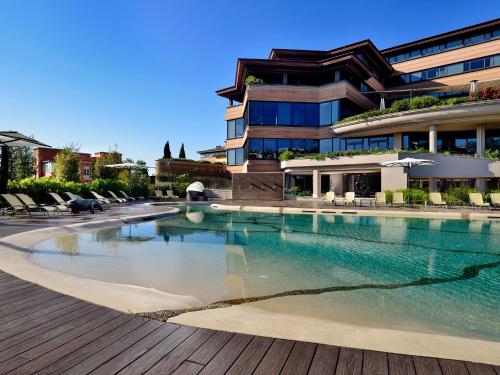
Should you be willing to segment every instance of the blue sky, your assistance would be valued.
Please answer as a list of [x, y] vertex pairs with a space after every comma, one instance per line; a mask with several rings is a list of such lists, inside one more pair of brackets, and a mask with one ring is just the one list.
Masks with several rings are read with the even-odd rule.
[[0, 128], [18, 130], [58, 148], [76, 142], [84, 152], [105, 151], [116, 146], [126, 157], [145, 160], [151, 165], [161, 156], [164, 142], [169, 140], [174, 157], [178, 154], [181, 142], [185, 143], [187, 157], [197, 158], [196, 150], [223, 144], [225, 133], [224, 112], [228, 101], [215, 95], [214, 90], [231, 85], [234, 81], [236, 58], [241, 57], [266, 58], [271, 48], [328, 49], [368, 38], [382, 48], [500, 17], [500, 1], [432, 1], [404, 2], [392, 0], [380, 1], [218, 1], [156, 1], [148, 0], [126, 1], [83, 1], [61, 0], [14, 1], [0, 0]]

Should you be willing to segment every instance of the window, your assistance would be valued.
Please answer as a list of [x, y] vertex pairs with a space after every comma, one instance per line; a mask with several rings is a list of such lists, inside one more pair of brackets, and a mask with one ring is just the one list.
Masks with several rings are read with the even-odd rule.
[[243, 117], [238, 119], [232, 120], [227, 121], [227, 139], [239, 137], [242, 137], [244, 133], [244, 121]]
[[234, 149], [228, 149], [226, 152], [227, 160], [227, 164], [230, 165], [242, 165], [244, 162], [244, 148], [236, 148]]
[[304, 141], [305, 147], [305, 153], [310, 154], [318, 153], [319, 151], [319, 142], [316, 140], [306, 140]]
[[305, 107], [303, 103], [292, 103], [291, 106], [291, 125], [297, 126], [304, 125], [305, 115], [304, 110], [305, 112]]
[[43, 172], [44, 176], [48, 176], [52, 175], [53, 172], [54, 174], [54, 162], [50, 161], [46, 162], [43, 162]]
[[277, 142], [278, 153], [280, 153], [282, 152], [290, 149], [291, 145], [290, 139], [278, 139]]
[[262, 125], [263, 123], [263, 102], [250, 101], [249, 106], [249, 124], [254, 125]]
[[228, 139], [233, 138], [235, 138], [235, 120], [229, 120], [231, 121], [227, 121], [227, 137]]
[[251, 160], [255, 160], [262, 159], [263, 149], [263, 139], [259, 138], [250, 138], [248, 142], [248, 159]]
[[291, 149], [296, 153], [304, 153], [305, 151], [305, 143], [303, 139], [292, 139], [291, 142]]
[[306, 103], [308, 104], [304, 104], [304, 123], [302, 124], [309, 126], [318, 126], [319, 122], [319, 110], [318, 112], [319, 107], [318, 104]]
[[263, 124], [266, 125], [277, 125], [278, 103], [274, 102], [264, 102], [263, 105]]
[[332, 102], [324, 102], [326, 103], [321, 103], [319, 106], [320, 117], [319, 124], [321, 126], [327, 126], [332, 124]]
[[452, 64], [447, 66], [445, 70], [445, 75], [449, 75], [461, 73], [464, 71], [464, 65], [463, 63], [460, 63], [456, 64]]
[[84, 166], [83, 171], [84, 176], [90, 176], [91, 172], [91, 168], [88, 166]]
[[332, 138], [328, 138], [326, 139], [320, 139], [319, 142], [320, 153], [325, 153], [332, 152], [333, 149], [332, 144]]
[[446, 43], [446, 49], [451, 49], [458, 48], [463, 46], [463, 42], [462, 39], [460, 39], [456, 40], [450, 41]]
[[470, 65], [469, 70], [471, 70], [484, 69], [485, 65], [485, 59], [483, 58], [479, 58], [481, 59], [477, 59], [470, 61]]
[[263, 157], [261, 158], [268, 160], [272, 160], [277, 159], [278, 155], [277, 154], [277, 141], [278, 140], [269, 138], [269, 139], [265, 138], [264, 140], [263, 138]]
[[278, 124], [281, 125], [288, 126], [286, 125], [291, 125], [291, 103], [278, 103]]

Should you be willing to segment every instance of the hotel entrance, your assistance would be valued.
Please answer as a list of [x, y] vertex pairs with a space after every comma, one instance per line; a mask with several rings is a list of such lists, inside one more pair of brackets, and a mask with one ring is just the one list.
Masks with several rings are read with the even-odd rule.
[[344, 192], [355, 192], [355, 195], [359, 197], [373, 197], [375, 193], [381, 191], [381, 173], [354, 173], [352, 174], [343, 174], [343, 182]]

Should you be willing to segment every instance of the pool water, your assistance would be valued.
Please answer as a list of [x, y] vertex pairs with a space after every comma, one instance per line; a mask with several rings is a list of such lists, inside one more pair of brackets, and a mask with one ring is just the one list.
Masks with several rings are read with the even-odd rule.
[[116, 283], [152, 288], [169, 293], [194, 296], [206, 303], [252, 297], [256, 306], [273, 311], [377, 327], [428, 332], [500, 341], [500, 222], [453, 220], [296, 214], [276, 214], [220, 211], [205, 207], [187, 207], [176, 217], [84, 233], [63, 235], [37, 244], [32, 253], [33, 261], [42, 266], [78, 276]]

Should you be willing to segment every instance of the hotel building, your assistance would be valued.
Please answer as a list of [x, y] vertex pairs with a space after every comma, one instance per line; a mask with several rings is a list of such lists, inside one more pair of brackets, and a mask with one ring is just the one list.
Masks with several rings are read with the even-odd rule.
[[[228, 99], [230, 104], [226, 110], [227, 136], [224, 147], [227, 155], [228, 170], [234, 173], [261, 172], [284, 172], [287, 187], [300, 185], [317, 197], [332, 188], [338, 195], [353, 190], [360, 196], [369, 196], [377, 191], [406, 187], [407, 181], [434, 190], [443, 190], [450, 185], [466, 183], [479, 189], [499, 188], [500, 161], [483, 157], [486, 150], [500, 149], [500, 99], [490, 99], [389, 113], [366, 119], [343, 121], [346, 117], [389, 106], [394, 100], [422, 96], [433, 96], [442, 100], [455, 97], [467, 97], [469, 93], [500, 85], [500, 19], [490, 21], [381, 50], [367, 40], [326, 51], [273, 49], [267, 59], [237, 59], [235, 85], [217, 91], [218, 95]], [[313, 154], [357, 150], [376, 150], [376, 153], [318, 160], [299, 158], [278, 162], [278, 155], [285, 150], [291, 150], [296, 154]], [[380, 162], [405, 158], [409, 155], [416, 158], [435, 159], [440, 165], [414, 168], [409, 171], [402, 168], [381, 168]]]

